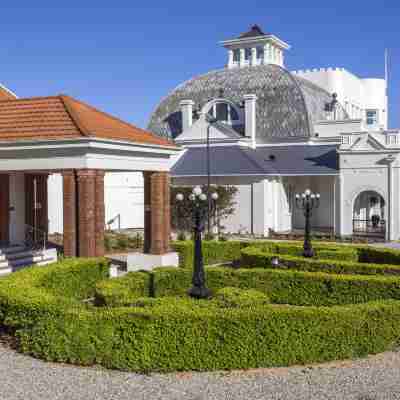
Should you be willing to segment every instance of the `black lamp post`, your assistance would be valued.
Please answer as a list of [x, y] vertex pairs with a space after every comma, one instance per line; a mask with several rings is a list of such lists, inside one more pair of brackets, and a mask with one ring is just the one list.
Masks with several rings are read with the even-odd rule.
[[[194, 242], [194, 255], [193, 266], [192, 287], [188, 292], [189, 296], [200, 299], [211, 298], [211, 291], [206, 287], [204, 266], [202, 250], [202, 233], [205, 227], [205, 222], [208, 215], [208, 206], [205, 208], [205, 203], [209, 197], [210, 201], [206, 204], [212, 206], [212, 209], [215, 209], [215, 202], [218, 198], [218, 194], [216, 193], [205, 195], [202, 191], [200, 187], [196, 185], [189, 197], [192, 203], [191, 211], [190, 209], [193, 224]], [[183, 194], [179, 193], [176, 196], [176, 200], [181, 203], [184, 199]]]
[[211, 202], [212, 200], [210, 195], [211, 189], [211, 170], [210, 147], [210, 130], [212, 125], [218, 121], [217, 118], [206, 115], [206, 121], [208, 122], [207, 131], [206, 151], [207, 153], [207, 191], [208, 199], [207, 210], [208, 214], [207, 219], [207, 227], [208, 235], [211, 236], [211, 218], [212, 206]]
[[314, 251], [312, 247], [310, 236], [310, 219], [312, 214], [312, 210], [319, 207], [320, 199], [320, 194], [316, 194], [312, 193], [308, 188], [303, 194], [296, 194], [296, 206], [303, 211], [305, 218], [305, 232], [304, 236], [303, 257], [314, 257]]

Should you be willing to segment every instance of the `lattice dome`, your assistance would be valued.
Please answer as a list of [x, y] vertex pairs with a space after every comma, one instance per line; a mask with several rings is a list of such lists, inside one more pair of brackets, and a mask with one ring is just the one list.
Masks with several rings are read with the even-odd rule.
[[[179, 104], [181, 100], [194, 100], [196, 108], [200, 108], [212, 99], [223, 97], [233, 102], [239, 107], [246, 94], [257, 94], [256, 121], [257, 141], [266, 143], [284, 138], [305, 138], [313, 135], [312, 126], [315, 121], [326, 119], [325, 105], [331, 102], [332, 98], [330, 93], [303, 78], [297, 77], [283, 68], [273, 64], [269, 64], [245, 68], [227, 69], [214, 71], [192, 79], [180, 85], [162, 100], [152, 115], [148, 126], [149, 130], [159, 135], [175, 138], [182, 132], [182, 122]], [[342, 108], [342, 114], [347, 116]], [[240, 131], [240, 127], [235, 128]]]

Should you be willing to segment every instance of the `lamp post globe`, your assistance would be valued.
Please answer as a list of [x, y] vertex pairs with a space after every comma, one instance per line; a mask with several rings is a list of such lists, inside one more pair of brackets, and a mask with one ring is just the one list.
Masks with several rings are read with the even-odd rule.
[[[215, 197], [209, 197], [204, 193], [202, 191], [200, 186], [196, 186], [188, 197], [191, 202], [191, 204], [188, 210], [184, 210], [180, 205], [178, 205], [184, 214], [186, 211], [187, 217], [191, 217], [193, 228], [194, 254], [193, 265], [192, 287], [188, 292], [189, 296], [196, 298], [202, 299], [211, 298], [211, 291], [206, 287], [206, 283], [202, 249], [202, 233], [205, 227], [205, 222], [209, 214], [208, 207], [203, 206], [207, 200], [212, 199], [213, 210], [215, 207]], [[178, 193], [176, 198], [181, 205], [184, 197], [181, 193]]]
[[308, 189], [303, 192], [305, 193], [295, 195], [296, 203], [297, 208], [303, 210], [305, 218], [305, 230], [304, 234], [303, 257], [314, 257], [314, 251], [312, 247], [310, 233], [311, 230], [310, 221], [312, 214], [312, 210], [319, 207], [320, 199], [320, 193], [312, 193], [310, 189]]

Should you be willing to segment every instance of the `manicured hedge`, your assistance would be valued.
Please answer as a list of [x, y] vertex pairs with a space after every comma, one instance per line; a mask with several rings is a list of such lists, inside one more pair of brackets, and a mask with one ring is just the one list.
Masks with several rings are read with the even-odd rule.
[[[203, 257], [205, 265], [210, 265], [233, 261], [240, 258], [241, 250], [251, 244], [255, 244], [257, 242], [231, 241], [203, 241]], [[192, 268], [193, 265], [194, 249], [192, 241], [178, 241], [172, 243], [172, 247], [179, 255], [179, 261], [180, 267], [187, 268]]]
[[[257, 247], [249, 247], [242, 250], [240, 264], [242, 268], [272, 268], [272, 258], [278, 258], [279, 262], [279, 269], [285, 268], [304, 271], [315, 272], [322, 272], [340, 274], [385, 275], [400, 275], [400, 265], [382, 264], [374, 264], [363, 262], [354, 262], [341, 259], [336, 260], [332, 259], [306, 258], [298, 256], [294, 256], [281, 253], [273, 253]], [[378, 258], [374, 249], [356, 249], [362, 253], [362, 258], [366, 260], [372, 259], [376, 260]], [[370, 253], [371, 255], [367, 258]]]
[[[265, 268], [241, 269], [214, 267], [206, 268], [208, 286], [215, 292], [215, 300], [191, 300], [185, 294], [191, 283], [191, 268], [161, 268], [149, 273], [137, 272], [112, 280], [107, 279], [108, 269], [106, 260], [68, 260], [50, 266], [27, 269], [0, 280], [0, 324], [9, 328], [18, 338], [21, 351], [48, 360], [74, 363], [83, 365], [98, 364], [111, 368], [136, 371], [210, 370], [283, 366], [358, 357], [391, 349], [398, 345], [400, 337], [400, 277], [350, 275]], [[236, 244], [233, 251], [228, 245], [220, 257], [216, 248], [209, 252], [209, 260], [219, 259], [232, 254], [235, 258], [248, 244]], [[378, 260], [378, 254], [365, 252], [363, 256]], [[94, 297], [99, 304], [109, 306], [96, 306], [87, 300]], [[282, 259], [285, 243], [278, 250]], [[269, 300], [278, 304], [267, 304]], [[128, 304], [133, 307], [120, 307]]]
[[371, 303], [357, 306], [324, 308], [279, 306], [267, 305], [252, 308], [250, 312], [245, 308], [211, 308], [199, 306], [195, 301], [183, 300], [172, 304], [162, 305], [149, 308], [127, 308], [101, 309], [94, 312], [88, 310], [63, 312], [50, 318], [39, 319], [31, 329], [22, 330], [21, 338], [23, 350], [37, 356], [50, 360], [83, 364], [101, 364], [106, 367], [135, 371], [213, 370], [283, 366], [357, 357], [392, 349], [400, 339], [400, 302]]
[[129, 306], [133, 304], [138, 297], [148, 297], [152, 294], [151, 283], [152, 275], [145, 272], [137, 272], [133, 273], [131, 272], [124, 276], [119, 278], [105, 280], [97, 283], [95, 293], [95, 303], [98, 305], [106, 305], [115, 307], [122, 306]]
[[[215, 292], [224, 287], [235, 287], [245, 289], [255, 289], [268, 295], [273, 303], [297, 305], [302, 306], [325, 306], [351, 304], [387, 299], [400, 299], [400, 279], [395, 277], [385, 277], [354, 275], [340, 275], [283, 270], [265, 269], [233, 269], [221, 267], [208, 267], [206, 270], [208, 287]], [[154, 297], [173, 296], [185, 296], [188, 289], [191, 285], [191, 271], [173, 268], [161, 268], [154, 272]]]
[[[303, 251], [303, 246], [302, 242], [282, 242], [262, 241], [203, 241], [203, 256], [205, 265], [210, 265], [235, 261], [240, 259], [242, 249], [249, 247], [255, 247], [268, 252], [297, 256], [301, 256]], [[316, 258], [333, 259], [337, 259], [351, 261], [358, 261], [360, 247], [329, 244], [321, 244], [317, 242], [314, 246], [316, 253]], [[193, 241], [178, 241], [172, 243], [172, 247], [179, 255], [180, 267], [187, 268], [191, 268], [193, 264]]]

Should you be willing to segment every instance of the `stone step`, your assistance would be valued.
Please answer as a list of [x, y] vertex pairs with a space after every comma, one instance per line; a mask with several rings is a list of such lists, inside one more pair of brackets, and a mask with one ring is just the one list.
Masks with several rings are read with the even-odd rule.
[[5, 256], [7, 255], [16, 253], [27, 250], [27, 248], [23, 245], [14, 245], [16, 246], [12, 246], [0, 248], [0, 256]]
[[43, 251], [39, 250], [30, 250], [20, 246], [20, 250], [18, 252], [14, 247], [12, 250], [8, 249], [0, 256], [0, 275], [5, 275], [30, 266], [37, 265], [44, 265], [52, 263], [57, 261], [57, 249], [47, 249]]

